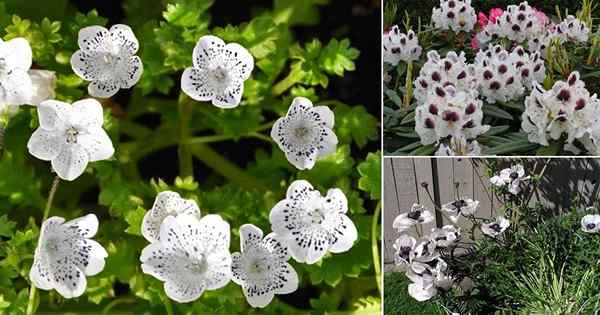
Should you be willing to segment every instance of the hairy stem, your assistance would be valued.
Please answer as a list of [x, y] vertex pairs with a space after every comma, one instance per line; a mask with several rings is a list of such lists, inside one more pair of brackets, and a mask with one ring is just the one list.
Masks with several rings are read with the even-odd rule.
[[381, 206], [381, 202], [379, 202], [376, 207], [375, 212], [373, 216], [371, 235], [371, 243], [373, 260], [375, 272], [375, 278], [380, 295], [382, 295], [381, 272], [381, 262], [379, 252], [379, 246], [378, 237], [380, 234], [380, 230], [378, 227], [378, 223], [380, 218]]
[[[50, 190], [49, 195], [44, 211], [43, 215], [42, 224], [48, 218], [52, 204], [60, 182], [60, 178], [57, 176], [55, 176]], [[37, 289], [32, 282], [30, 286], [28, 302], [26, 310], [26, 315], [31, 315], [35, 314], [36, 308]]]
[[188, 143], [188, 139], [190, 136], [190, 120], [192, 112], [193, 101], [183, 94], [181, 94], [178, 101], [180, 118], [179, 135], [179, 139], [180, 139], [178, 148], [180, 175], [182, 178], [193, 177], [193, 163], [192, 154]]

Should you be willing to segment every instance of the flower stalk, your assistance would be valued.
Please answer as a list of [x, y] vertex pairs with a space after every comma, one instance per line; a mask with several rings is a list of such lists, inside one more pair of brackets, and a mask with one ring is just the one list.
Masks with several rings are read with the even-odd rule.
[[371, 245], [372, 251], [373, 261], [375, 272], [375, 278], [380, 296], [383, 293], [381, 279], [381, 264], [379, 252], [379, 246], [378, 237], [380, 234], [378, 224], [380, 217], [381, 205], [380, 201], [375, 208], [375, 212], [373, 216], [372, 226]]

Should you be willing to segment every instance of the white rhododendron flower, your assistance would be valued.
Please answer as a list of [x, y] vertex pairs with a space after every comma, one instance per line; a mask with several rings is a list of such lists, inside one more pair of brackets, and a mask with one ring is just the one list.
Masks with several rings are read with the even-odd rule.
[[484, 234], [492, 237], [496, 237], [503, 233], [509, 226], [510, 224], [509, 220], [503, 217], [504, 216], [499, 216], [493, 222], [481, 225], [481, 229]]
[[32, 81], [28, 72], [32, 64], [32, 52], [29, 44], [27, 40], [19, 37], [6, 41], [0, 40], [0, 112], [4, 112], [5, 106], [29, 104], [33, 93]]
[[555, 32], [557, 37], [561, 39], [562, 42], [566, 41], [570, 41], [584, 43], [588, 41], [590, 31], [584, 22], [569, 14], [563, 21], [556, 26]]
[[250, 76], [254, 67], [254, 59], [247, 49], [236, 43], [225, 44], [223, 40], [213, 35], [205, 35], [199, 39], [193, 51], [193, 66], [185, 69], [181, 78], [181, 89], [189, 96], [193, 99], [199, 101], [211, 101], [213, 105], [222, 108], [233, 108], [238, 106], [241, 100], [244, 88], [244, 83]]
[[485, 30], [490, 34], [495, 34], [501, 37], [507, 38], [518, 43], [540, 36], [545, 29], [543, 24], [539, 19], [535, 9], [533, 8], [525, 1], [520, 3], [519, 5], [509, 5], [500, 17], [496, 18], [496, 23], [492, 23], [488, 24]]
[[114, 95], [121, 89], [128, 89], [134, 86], [139, 80], [143, 71], [143, 65], [141, 60], [136, 54], [139, 48], [138, 40], [129, 26], [121, 24], [116, 24], [109, 29], [99, 26], [91, 26], [80, 29], [78, 36], [78, 44], [80, 49], [71, 56], [71, 66], [75, 74], [87, 81], [91, 82], [88, 86], [88, 92], [92, 97], [108, 98]]
[[396, 251], [395, 250], [394, 260], [396, 265], [406, 265], [411, 263], [414, 256], [414, 252], [417, 242], [415, 238], [409, 235], [403, 234], [394, 242], [393, 247]]
[[467, 140], [465, 136], [458, 136], [456, 137], [451, 137], [448, 144], [442, 142], [439, 147], [435, 154], [437, 156], [481, 156], [481, 148], [476, 140]]
[[474, 9], [471, 5], [471, 0], [440, 0], [440, 7], [433, 9], [431, 18], [436, 28], [444, 30], [452, 30], [456, 32], [462, 31], [469, 32], [473, 30], [474, 26], [477, 21], [477, 17]]
[[448, 247], [457, 241], [461, 237], [461, 233], [460, 228], [456, 228], [455, 226], [451, 225], [446, 225], [441, 228], [432, 228], [430, 236], [429, 234], [429, 239], [435, 242], [436, 247], [441, 247], [443, 248]]
[[164, 282], [164, 289], [167, 296], [171, 299], [180, 303], [192, 302], [200, 297], [205, 290], [217, 290], [227, 285], [231, 278], [231, 267], [232, 259], [229, 251], [230, 239], [230, 233], [229, 224], [218, 215], [207, 215], [199, 220], [194, 216], [181, 214], [176, 217], [170, 216], [164, 219], [160, 229], [160, 240], [145, 247], [140, 256], [142, 271]]
[[419, 224], [423, 224], [433, 222], [434, 218], [432, 214], [428, 209], [421, 205], [416, 203], [412, 205], [410, 212], [403, 213], [397, 216], [393, 222], [393, 228], [397, 229], [401, 233], [408, 229], [414, 225]]
[[505, 169], [501, 170], [499, 174], [494, 176], [490, 178], [490, 182], [494, 185], [498, 187], [502, 187], [507, 186], [510, 193], [517, 195], [521, 190], [520, 184], [530, 178], [529, 176], [525, 176], [525, 172], [524, 168], [521, 164], [517, 164]]
[[483, 113], [482, 109], [483, 103], [478, 99], [475, 91], [459, 91], [454, 87], [450, 85], [443, 88], [440, 85], [431, 91], [425, 103], [416, 107], [415, 130], [419, 136], [423, 145], [435, 143], [450, 136], [458, 138], [464, 137], [467, 140], [471, 140], [484, 133], [491, 127], [487, 125], [482, 125]]
[[442, 205], [442, 210], [448, 213], [452, 222], [456, 223], [461, 215], [466, 216], [473, 215], [476, 211], [479, 205], [479, 201], [478, 201], [463, 197], [463, 198], [458, 199], [449, 203]]
[[397, 65], [399, 61], [409, 62], [418, 60], [421, 54], [422, 50], [421, 46], [419, 44], [418, 38], [414, 31], [410, 30], [405, 34], [400, 32], [398, 26], [394, 25], [388, 32], [384, 33], [382, 41], [383, 47], [383, 61], [393, 65]]
[[427, 61], [421, 69], [419, 75], [414, 82], [414, 96], [421, 105], [425, 103], [430, 94], [438, 88], [443, 88], [447, 86], [454, 86], [458, 91], [475, 90], [477, 86], [477, 81], [475, 76], [476, 70], [474, 66], [467, 64], [464, 52], [457, 53], [453, 51], [448, 52], [445, 58], [441, 58], [437, 51], [434, 50], [427, 53]]
[[525, 100], [525, 110], [522, 116], [522, 128], [527, 134], [530, 142], [541, 144], [545, 146], [549, 145], [548, 139], [558, 140], [563, 134], [567, 135], [567, 145], [571, 144], [575, 139], [579, 139], [591, 153], [597, 153], [595, 143], [598, 143], [596, 138], [600, 116], [600, 102], [595, 94], [591, 95], [585, 87], [585, 83], [580, 80], [579, 72], [572, 72], [566, 81], [557, 81], [551, 90], [547, 91], [540, 86], [536, 84], [530, 95]]
[[279, 118], [275, 123], [271, 131], [271, 136], [285, 154], [289, 162], [297, 168], [301, 170], [313, 168], [318, 158], [335, 152], [339, 140], [333, 130], [334, 122], [334, 114], [327, 106], [319, 106], [313, 107], [312, 103], [309, 99], [302, 97], [295, 97], [288, 111], [286, 116]]
[[184, 214], [196, 217], [198, 219], [200, 219], [201, 212], [197, 204], [194, 200], [181, 198], [178, 193], [170, 191], [159, 192], [156, 198], [153, 206], [145, 215], [142, 222], [141, 231], [142, 235], [150, 242], [155, 242], [160, 240], [160, 228], [164, 219], [169, 216], [177, 216], [180, 214]]
[[290, 255], [287, 247], [284, 242], [280, 240], [278, 235], [271, 233], [263, 238], [263, 233], [261, 229], [251, 224], [245, 224], [240, 227], [240, 243], [241, 253], [237, 252], [232, 254], [232, 281], [241, 286], [247, 301], [251, 306], [262, 308], [267, 306], [272, 300], [275, 294], [288, 294], [297, 290], [299, 281], [297, 273], [288, 262]]
[[35, 252], [34, 261], [29, 273], [30, 279], [35, 287], [44, 290], [54, 289], [65, 298], [73, 298], [81, 296], [85, 291], [87, 284], [86, 276], [92, 276], [101, 272], [105, 265], [105, 258], [109, 256], [103, 246], [91, 239], [97, 232], [99, 223], [97, 217], [93, 214], [87, 215], [67, 222], [61, 217], [52, 217], [43, 222], [38, 243]]
[[285, 240], [290, 249], [292, 257], [300, 263], [312, 264], [320, 260], [327, 252], [338, 253], [348, 251], [357, 239], [357, 230], [354, 224], [346, 214], [348, 209], [348, 201], [342, 190], [335, 188], [329, 190], [326, 196], [322, 196], [310, 183], [304, 180], [297, 180], [290, 185], [287, 191], [286, 198], [275, 205], [270, 212], [271, 230]]
[[56, 80], [57, 80], [56, 75], [54, 71], [40, 70], [29, 70], [28, 73], [30, 77], [32, 84], [32, 93], [29, 104], [34, 105], [39, 105], [43, 101], [55, 98]]
[[528, 51], [533, 52], [539, 52], [544, 59], [547, 55], [547, 50], [551, 43], [557, 36], [554, 29], [547, 28], [544, 33], [536, 37], [528, 39]]
[[84, 99], [71, 104], [53, 100], [48, 100], [41, 103], [37, 108], [40, 126], [32, 135], [27, 145], [30, 153], [38, 159], [50, 161], [53, 169], [61, 179], [71, 181], [79, 177], [86, 169], [88, 162], [110, 159], [114, 153], [114, 149], [111, 140], [102, 128], [103, 122], [103, 109], [100, 103], [94, 99]]
[[600, 215], [585, 215], [581, 220], [581, 228], [584, 232], [591, 233], [596, 233], [600, 232]]

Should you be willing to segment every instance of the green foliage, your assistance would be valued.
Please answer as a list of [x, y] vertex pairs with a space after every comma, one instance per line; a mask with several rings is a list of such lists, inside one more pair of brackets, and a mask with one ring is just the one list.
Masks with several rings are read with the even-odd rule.
[[[239, 286], [232, 283], [217, 291], [207, 291], [194, 303], [172, 305], [174, 314], [301, 314], [331, 312], [363, 314], [377, 314], [380, 309], [373, 264], [371, 227], [375, 207], [372, 200], [380, 200], [379, 152], [374, 152], [378, 146], [378, 119], [361, 105], [350, 106], [335, 99], [335, 94], [326, 90], [329, 83], [355, 70], [359, 52], [346, 37], [297, 41], [294, 27], [319, 24], [321, 17], [320, 8], [330, 4], [325, 0], [274, 0], [273, 5], [256, 2], [249, 11], [247, 20], [238, 24], [212, 25], [213, 0], [169, 0], [153, 6], [144, 0], [123, 0], [125, 20], [117, 22], [130, 25], [139, 41], [144, 73], [132, 91], [121, 90], [116, 98], [101, 101], [105, 111], [105, 127], [117, 151], [111, 160], [92, 163], [83, 175], [74, 182], [61, 182], [49, 215], [69, 220], [87, 213], [96, 213], [101, 223], [95, 239], [109, 252], [104, 271], [88, 279], [86, 293], [78, 299], [64, 300], [58, 294], [40, 291], [31, 298], [39, 312], [84, 312], [126, 314], [165, 314], [166, 299], [162, 282], [141, 272], [139, 256], [147, 242], [140, 234], [141, 221], [159, 191], [171, 190], [197, 201], [203, 214], [220, 214], [231, 226], [231, 252], [239, 250], [239, 226], [251, 222], [267, 232], [271, 230], [268, 216], [272, 207], [284, 197], [289, 183], [300, 178], [307, 179], [324, 194], [332, 187], [343, 189], [349, 201], [348, 215], [358, 227], [359, 240], [350, 251], [326, 257], [315, 265], [293, 264], [300, 277], [300, 289], [292, 295], [278, 296], [265, 310], [255, 310], [248, 305]], [[5, 124], [4, 150], [0, 160], [0, 314], [24, 314], [29, 300], [29, 274], [47, 196], [53, 177], [49, 163], [37, 160], [27, 152], [27, 142], [38, 123], [36, 109], [22, 107]], [[14, 0], [0, 3], [0, 35], [4, 40], [23, 36], [31, 43], [35, 67], [57, 72], [56, 99], [71, 102], [87, 96], [87, 83], [72, 73], [70, 56], [78, 49], [77, 38], [80, 28], [92, 25], [112, 26], [97, 11], [77, 12], [72, 5], [59, 6], [63, 1], [55, 1], [60, 10], [46, 18], [30, 14]], [[181, 70], [192, 65], [192, 51], [199, 37], [211, 33], [228, 42], [236, 42], [247, 48], [255, 59], [255, 68], [250, 79], [246, 81], [241, 106], [224, 111], [208, 104], [194, 102], [180, 93]], [[284, 114], [295, 96], [309, 97], [316, 105], [331, 106], [336, 116], [335, 131], [339, 138], [338, 151], [318, 161], [312, 170], [298, 172], [268, 135], [274, 120]], [[193, 154], [194, 177], [181, 177], [175, 152], [187, 145]], [[189, 135], [183, 135], [181, 106], [191, 104]], [[40, 11], [53, 5], [40, 4]]]

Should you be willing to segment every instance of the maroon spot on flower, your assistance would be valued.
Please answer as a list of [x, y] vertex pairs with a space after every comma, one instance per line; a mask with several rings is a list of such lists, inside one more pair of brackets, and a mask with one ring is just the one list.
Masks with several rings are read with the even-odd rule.
[[556, 118], [556, 120], [560, 122], [565, 122], [567, 120], [566, 116], [563, 115]]
[[526, 7], [525, 4], [520, 4], [519, 9], [521, 11], [526, 11]]
[[450, 9], [451, 8], [454, 8], [455, 6], [455, 2], [453, 1], [449, 1], [448, 5]]
[[441, 87], [437, 87], [435, 90], [436, 94], [440, 97], [445, 97], [446, 93], [445, 92]]
[[529, 69], [523, 69], [521, 72], [521, 76], [525, 78], [528, 77], [529, 77]]
[[584, 108], [586, 104], [584, 99], [578, 99], [576, 103], [575, 110], [580, 110]]
[[568, 80], [568, 84], [571, 86], [572, 86], [576, 83], [577, 79], [576, 75], [572, 74], [569, 78]]
[[489, 70], [485, 70], [487, 71], [484, 71], [483, 76], [485, 80], [489, 80], [493, 77], [493, 73]]
[[500, 65], [498, 69], [499, 73], [504, 74], [508, 71], [508, 67], [504, 64]]
[[398, 54], [401, 53], [401, 49], [398, 47], [394, 47], [396, 48], [392, 48], [391, 52], [394, 54]]
[[560, 91], [557, 96], [557, 99], [563, 102], [568, 102], [570, 98], [570, 91], [566, 89], [564, 89]]
[[516, 67], [519, 68], [523, 66], [525, 64], [521, 61], [519, 61], [516, 63]]
[[463, 6], [460, 10], [461, 13], [464, 13], [466, 10], [466, 6]]
[[433, 120], [431, 118], [427, 118], [425, 121], [425, 127], [429, 129], [431, 129], [435, 128], [435, 124]]
[[436, 106], [433, 104], [432, 103], [429, 107], [429, 112], [434, 115], [437, 115], [438, 114], [438, 110], [437, 106]]
[[517, 15], [517, 19], [520, 21], [524, 21], [526, 17], [525, 14], [521, 13]]
[[429, 86], [428, 85], [427, 81], [423, 80], [421, 80], [420, 83], [423, 89], [424, 87], [425, 89]]
[[475, 125], [473, 121], [471, 120], [469, 121], [462, 126], [464, 128], [471, 128], [475, 127]]
[[497, 81], [493, 81], [490, 85], [490, 89], [493, 90], [499, 90], [501, 88], [501, 84]]
[[450, 11], [447, 13], [447, 17], [450, 19], [453, 19], [455, 16], [454, 12]]
[[444, 87], [450, 86], [454, 86], [454, 84], [448, 81], [444, 83], [443, 86]]
[[400, 42], [402, 45], [406, 45], [406, 38], [402, 37], [404, 38], [401, 38]]
[[542, 65], [541, 64], [537, 64], [534, 68], [534, 72], [536, 72], [540, 71]]
[[520, 26], [516, 24], [515, 23], [512, 27], [512, 30], [515, 32], [519, 32], [520, 30]]
[[519, 56], [523, 56], [525, 52], [524, 51], [523, 49], [519, 47], [516, 51], [516, 52]]
[[449, 71], [452, 67], [452, 63], [448, 61], [445, 61], [444, 63], [444, 67], [446, 71]]
[[463, 71], [459, 73], [457, 77], [458, 80], [461, 80], [465, 78], [467, 74], [465, 73], [467, 72]]
[[476, 109], [476, 106], [474, 104], [470, 103], [465, 110], [465, 114], [468, 115], [470, 115], [474, 113]]
[[438, 72], [434, 72], [432, 75], [432, 80], [436, 81], [437, 82], [441, 81], [441, 76]]
[[453, 111], [447, 111], [449, 110], [442, 112], [442, 118], [444, 121], [455, 122], [459, 120], [459, 114]]
[[506, 82], [506, 85], [510, 85], [514, 83], [514, 77], [509, 77]]
[[533, 26], [533, 22], [531, 21], [529, 21], [526, 25], [527, 28], [531, 28]]
[[414, 35], [413, 33], [409, 33], [408, 35], [408, 39], [411, 40], [413, 39]]

